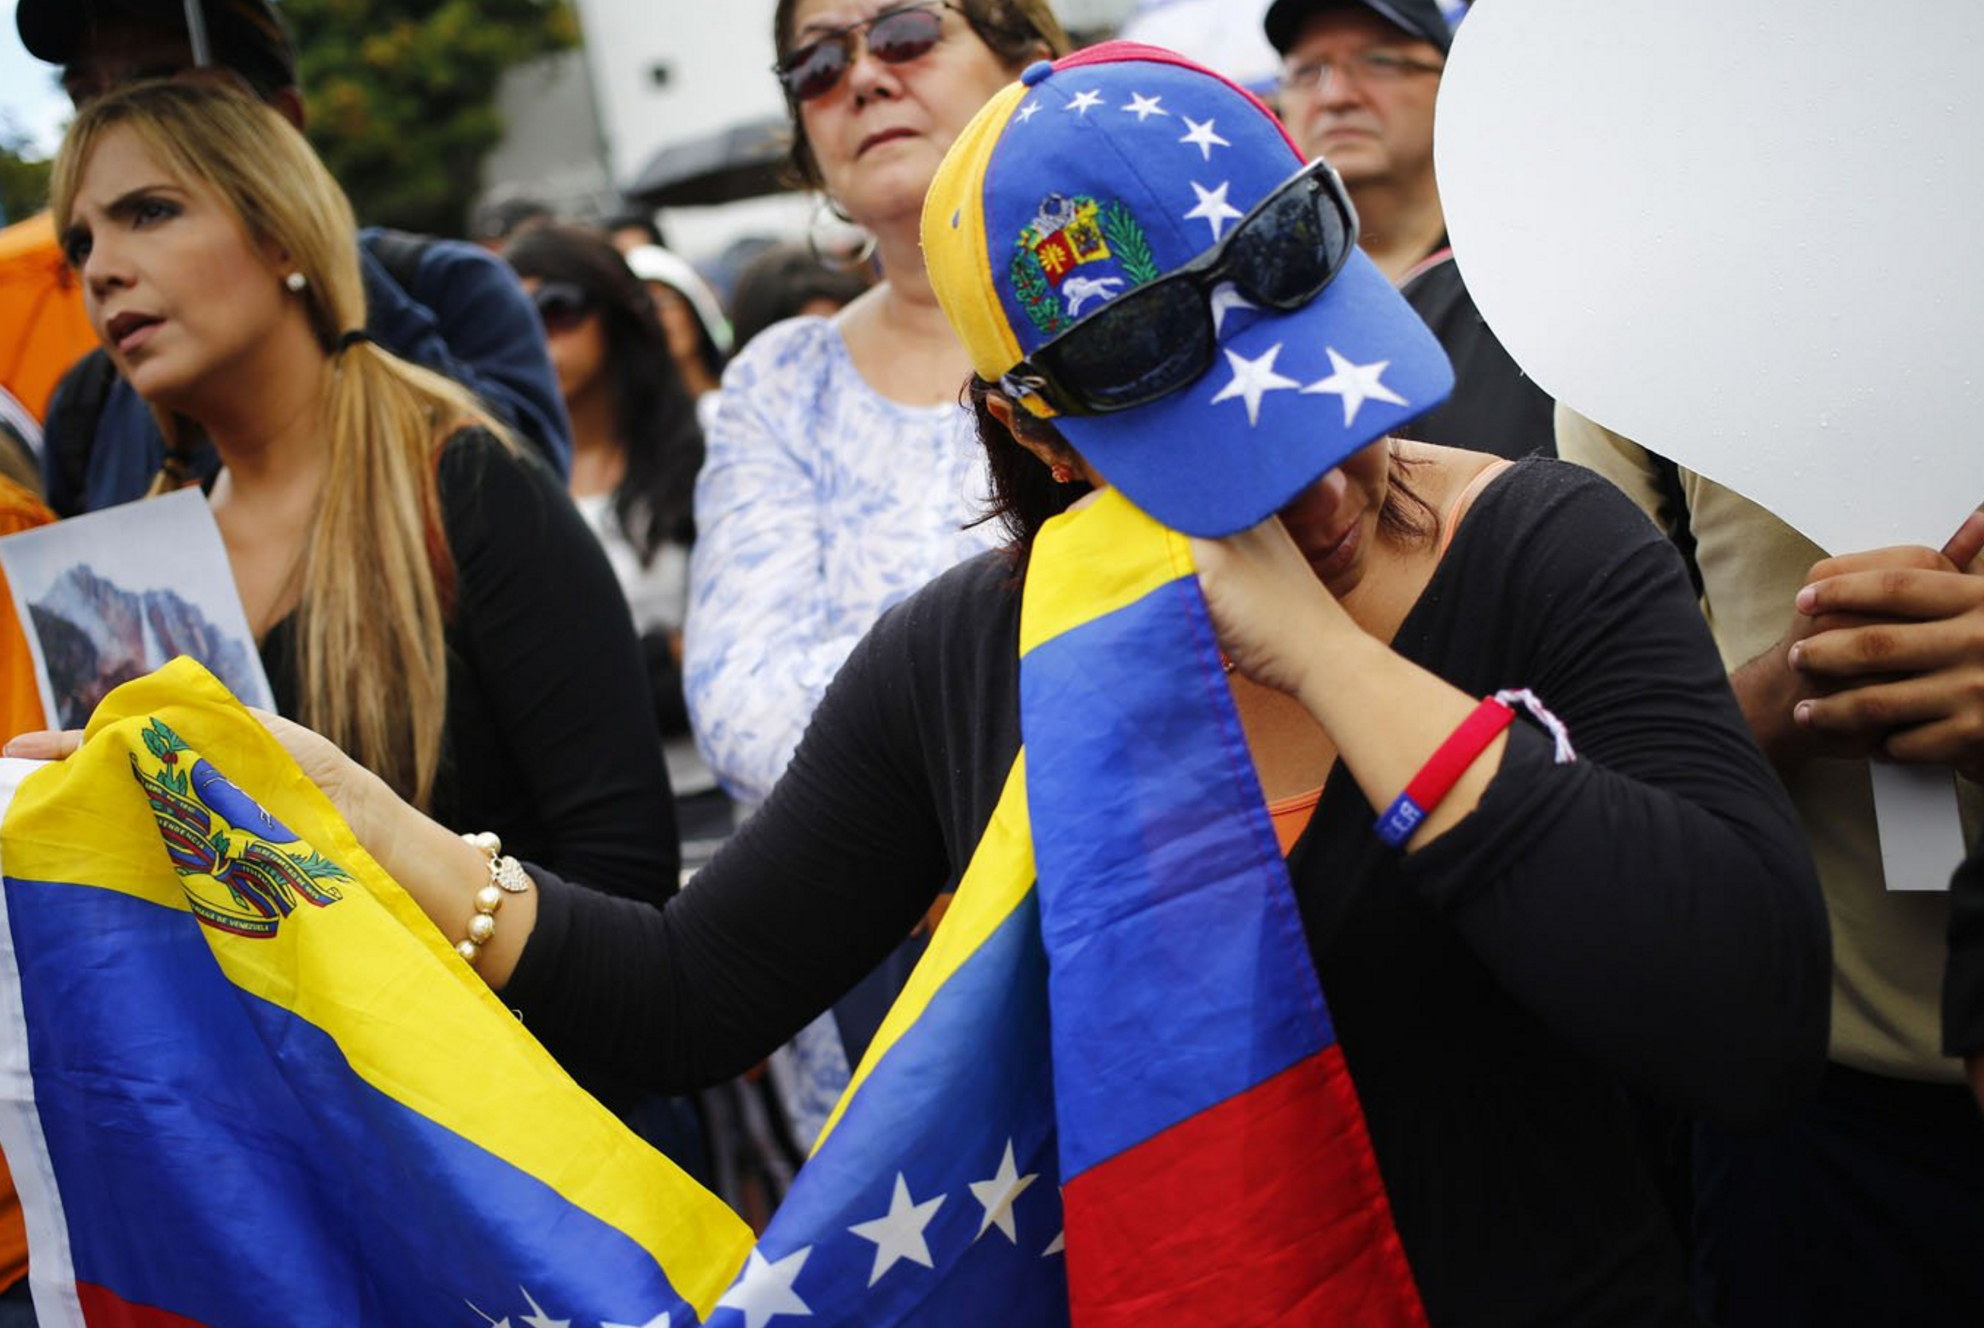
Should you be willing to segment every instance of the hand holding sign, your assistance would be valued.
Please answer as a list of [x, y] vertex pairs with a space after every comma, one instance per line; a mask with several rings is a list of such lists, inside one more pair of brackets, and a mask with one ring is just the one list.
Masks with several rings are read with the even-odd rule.
[[[1557, 398], [1683, 465], [1753, 499], [1833, 553], [1943, 544], [1984, 498], [1984, 452], [1970, 434], [1984, 414], [1984, 377], [1974, 365], [1984, 254], [1962, 240], [1984, 207], [1984, 176], [1961, 146], [1984, 112], [1973, 56], [1984, 47], [1984, 7], [1939, 3], [1934, 43], [1866, 42], [1863, 6], [1819, 0], [1792, 9], [1690, 0], [1634, 9], [1570, 0], [1480, 0], [1461, 28], [1442, 87], [1436, 155], [1449, 228], [1472, 295], [1513, 356]], [[1969, 585], [1936, 579], [1922, 553], [1845, 564], [1812, 593], [1840, 609], [1888, 621], [1807, 638], [1799, 672], [1815, 684], [1813, 733], [1888, 731], [1888, 753], [1911, 760], [1960, 750], [1956, 765], [1975, 764], [1984, 743], [1952, 709], [1964, 670], [1984, 669]], [[1892, 885], [1945, 879], [1961, 850], [1949, 808], [1940, 845], [1894, 833], [1886, 798], [1881, 813]], [[1886, 650], [1907, 685], [1871, 686], [1872, 651]], [[1899, 599], [1891, 572], [1913, 561], [1920, 583]], [[1919, 850], [1911, 864], [1894, 858], [1902, 843]]]

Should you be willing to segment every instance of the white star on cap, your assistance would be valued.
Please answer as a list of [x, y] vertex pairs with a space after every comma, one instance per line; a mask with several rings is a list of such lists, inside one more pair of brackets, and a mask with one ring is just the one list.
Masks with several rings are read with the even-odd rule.
[[1009, 1139], [1000, 1166], [994, 1176], [986, 1181], [969, 1183], [974, 1199], [986, 1209], [975, 1240], [995, 1225], [1016, 1245], [1017, 1237], [1012, 1204], [1037, 1178], [1037, 1174], [1019, 1175], [1016, 1168], [1013, 1145]]
[[1028, 101], [1015, 116], [1016, 123], [1026, 123], [1040, 110], [1040, 104], [1036, 101]]
[[599, 1328], [671, 1328], [669, 1313], [663, 1312], [641, 1325], [634, 1325], [602, 1322]]
[[1070, 101], [1064, 109], [1073, 111], [1085, 118], [1086, 110], [1102, 104], [1098, 90], [1091, 90], [1080, 92]]
[[1160, 97], [1146, 97], [1141, 94], [1133, 92], [1131, 102], [1119, 109], [1126, 112], [1135, 113], [1141, 124], [1152, 115], [1167, 116], [1171, 114], [1160, 106]]
[[1230, 142], [1217, 134], [1214, 129], [1214, 122], [1211, 118], [1204, 122], [1198, 122], [1187, 116], [1183, 120], [1191, 130], [1178, 141], [1182, 143], [1191, 143], [1201, 148], [1203, 159], [1209, 161], [1213, 145], [1231, 146]]
[[1277, 343], [1256, 360], [1248, 360], [1230, 349], [1224, 351], [1233, 372], [1233, 379], [1211, 400], [1214, 404], [1236, 398], [1244, 399], [1251, 427], [1257, 425], [1261, 400], [1266, 392], [1299, 387], [1299, 381], [1274, 373], [1274, 364], [1283, 345]]
[[1210, 297], [1210, 306], [1215, 326], [1215, 337], [1221, 334], [1225, 317], [1231, 312], [1244, 309], [1259, 309], [1257, 305], [1243, 297], [1231, 282], [1222, 282], [1215, 286]]
[[1227, 220], [1240, 218], [1246, 214], [1231, 206], [1227, 199], [1230, 182], [1224, 180], [1216, 190], [1208, 190], [1192, 180], [1191, 186], [1198, 198], [1197, 206], [1184, 215], [1184, 219], [1206, 219], [1212, 227], [1212, 238], [1215, 243], [1222, 237], [1224, 225]]
[[1371, 400], [1400, 405], [1410, 404], [1381, 382], [1381, 375], [1389, 364], [1388, 359], [1361, 366], [1353, 363], [1329, 346], [1326, 351], [1333, 368], [1332, 375], [1301, 388], [1302, 394], [1335, 394], [1342, 399], [1345, 428], [1352, 425], [1364, 401]]
[[923, 1232], [947, 1197], [941, 1194], [920, 1204], [913, 1203], [904, 1175], [898, 1172], [889, 1211], [885, 1216], [849, 1227], [850, 1232], [877, 1245], [875, 1259], [868, 1286], [872, 1287], [896, 1262], [906, 1259], [928, 1269], [934, 1264]]
[[735, 1283], [718, 1299], [717, 1308], [737, 1309], [744, 1317], [746, 1328], [761, 1328], [777, 1316], [811, 1317], [813, 1312], [793, 1290], [793, 1285], [813, 1247], [807, 1246], [774, 1263], [767, 1261], [755, 1246], [750, 1252], [745, 1266]]

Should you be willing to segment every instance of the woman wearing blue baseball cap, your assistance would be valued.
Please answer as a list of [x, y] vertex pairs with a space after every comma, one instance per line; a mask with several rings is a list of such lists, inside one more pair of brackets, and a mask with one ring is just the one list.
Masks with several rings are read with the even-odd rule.
[[[1355, 245], [1355, 219], [1327, 166], [1301, 162], [1277, 122], [1244, 91], [1163, 51], [1108, 45], [1035, 68], [990, 103], [948, 153], [925, 206], [922, 237], [933, 284], [977, 371], [971, 388], [1011, 544], [953, 570], [881, 620], [830, 689], [785, 781], [693, 887], [660, 911], [608, 899], [541, 872], [469, 949], [481, 973], [554, 1051], [583, 1052], [672, 1085], [733, 1073], [826, 1006], [973, 864], [937, 948], [968, 910], [984, 847], [1031, 821], [1031, 847], [1012, 869], [1037, 873], [1051, 984], [1067, 983], [1126, 926], [1162, 919], [1209, 881], [1231, 909], [1160, 949], [1131, 949], [1113, 973], [1121, 987], [1164, 985], [1164, 1016], [1076, 1046], [1130, 1077], [1101, 1107], [1103, 1125], [1169, 1093], [1167, 1026], [1194, 1030], [1207, 1003], [1255, 1012], [1255, 1035], [1221, 1061], [1259, 1063], [1288, 1022], [1248, 989], [1198, 979], [1234, 947], [1259, 958], [1260, 986], [1312, 963], [1367, 1129], [1413, 1301], [1380, 1311], [1329, 1289], [1236, 1323], [1689, 1324], [1684, 1262], [1639, 1158], [1626, 1098], [1631, 1087], [1728, 1120], [1759, 1121], [1794, 1104], [1824, 1062], [1827, 924], [1789, 804], [1745, 730], [1676, 558], [1620, 496], [1573, 468], [1414, 445], [1390, 435], [1450, 385], [1437, 346]], [[489, 871], [483, 853], [429, 824], [308, 733], [280, 735], [445, 932], [458, 931]], [[1328, 1211], [1333, 1183], [1253, 1157], [1193, 1183], [1269, 1187]], [[1078, 1192], [1068, 1070], [1055, 1043], [1070, 1280], [1099, 1245], [1075, 1231]], [[1257, 897], [1292, 886], [1302, 936], [1291, 954], [1254, 929]], [[1238, 829], [1212, 805], [1235, 778], [1245, 790]], [[1163, 1208], [1171, 1185], [1154, 1176], [1131, 1207]], [[1209, 1267], [1241, 1231], [1214, 1232]], [[1083, 1320], [1114, 1322], [1105, 1294]]]

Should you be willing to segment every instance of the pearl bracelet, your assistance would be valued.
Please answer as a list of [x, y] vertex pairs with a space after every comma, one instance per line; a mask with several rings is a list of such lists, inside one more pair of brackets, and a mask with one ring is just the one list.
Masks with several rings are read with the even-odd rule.
[[463, 841], [488, 854], [489, 879], [474, 896], [474, 914], [470, 919], [466, 938], [456, 944], [456, 952], [471, 966], [475, 965], [484, 946], [493, 938], [496, 929], [495, 916], [502, 906], [505, 894], [522, 894], [530, 889], [530, 879], [515, 858], [503, 855], [500, 837], [490, 832], [461, 834]]

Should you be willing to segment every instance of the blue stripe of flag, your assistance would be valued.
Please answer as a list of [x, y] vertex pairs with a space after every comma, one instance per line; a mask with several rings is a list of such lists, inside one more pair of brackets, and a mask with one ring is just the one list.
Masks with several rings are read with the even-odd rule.
[[1334, 1041], [1293, 900], [1196, 581], [1185, 577], [1029, 651], [1022, 666], [1022, 723], [1051, 987], [1052, 1024], [1064, 1174], [1070, 1177], [1274, 1075]]
[[[1036, 903], [1030, 894], [934, 995], [918, 1021], [886, 1053], [859, 1088], [834, 1131], [803, 1168], [758, 1248], [771, 1263], [812, 1246], [794, 1289], [813, 1313], [812, 1323], [873, 1326], [911, 1323], [956, 1326], [1066, 1323], [1067, 1311], [1064, 1258], [1046, 1252], [1061, 1232], [1047, 1019], [1046, 975]], [[906, 1259], [895, 1262], [871, 1289], [878, 1245], [850, 1230], [890, 1213], [898, 1173], [916, 1205], [944, 1196], [921, 1232], [935, 1268]], [[986, 1210], [970, 1188], [995, 1176], [1010, 1140], [1017, 1174], [1035, 1176], [1012, 1207], [1016, 1240], [984, 1225]], [[729, 1328], [743, 1316], [723, 1308], [711, 1316], [712, 1328]]]
[[556, 1320], [642, 1324], [665, 1308], [678, 1328], [695, 1322], [651, 1256], [628, 1236], [571, 1204], [538, 1180], [359, 1080], [325, 1031], [227, 982], [190, 916], [109, 890], [6, 878], [7, 908], [21, 976], [37, 1108], [61, 1190], [77, 1279], [218, 1328], [345, 1328], [354, 1323], [473, 1323], [466, 1301], [499, 1319], [528, 1312], [524, 1289]]

